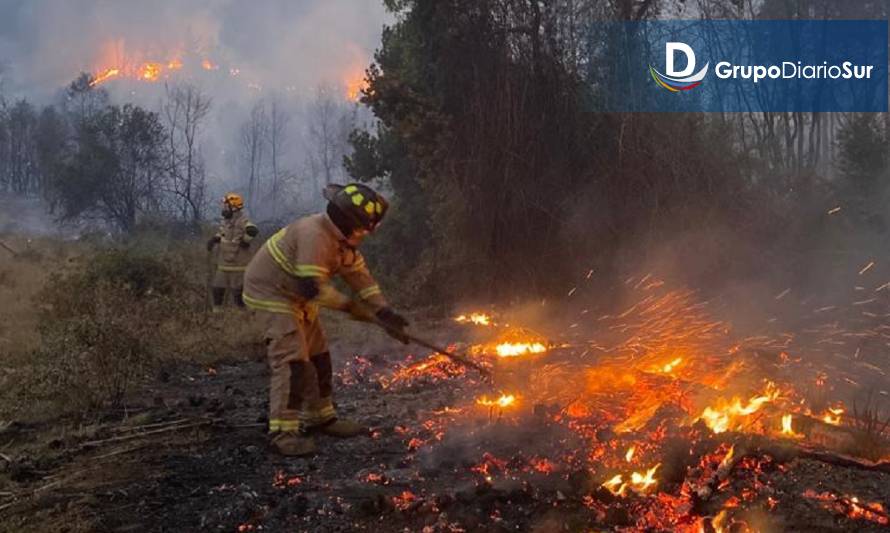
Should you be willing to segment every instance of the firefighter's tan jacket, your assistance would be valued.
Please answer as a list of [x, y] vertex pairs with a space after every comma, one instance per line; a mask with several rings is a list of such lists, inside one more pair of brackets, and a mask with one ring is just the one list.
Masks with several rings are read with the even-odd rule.
[[256, 228], [255, 224], [251, 223], [243, 210], [237, 210], [230, 219], [223, 219], [215, 236], [219, 238], [219, 255], [217, 265], [218, 270], [224, 272], [244, 272], [251, 258], [252, 252], [250, 248], [242, 246], [242, 243], [250, 243], [254, 238], [246, 231], [250, 227]]
[[[346, 243], [346, 238], [326, 214], [316, 214], [299, 219], [269, 238], [247, 266], [243, 297], [246, 304], [252, 308], [268, 312], [290, 314], [308, 313], [314, 314], [318, 306], [344, 310], [350, 301], [349, 297], [337, 290], [329, 281], [338, 274], [361, 299], [376, 307], [385, 306], [386, 302], [378, 285], [370, 273], [360, 252]], [[301, 295], [297, 285], [300, 278], [315, 278], [319, 287], [319, 294], [309, 302]]]

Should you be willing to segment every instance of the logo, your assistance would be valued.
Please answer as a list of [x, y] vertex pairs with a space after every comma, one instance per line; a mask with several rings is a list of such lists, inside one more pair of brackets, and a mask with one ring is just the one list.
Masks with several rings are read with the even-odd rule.
[[[674, 93], [691, 90], [700, 85], [707, 73], [709, 62], [701, 70], [694, 74], [696, 63], [695, 53], [689, 45], [681, 42], [666, 42], [666, 74], [661, 73], [649, 64], [650, 74], [658, 85]], [[686, 57], [686, 67], [681, 71], [675, 71], [675, 58], [676, 52], [682, 52]]]

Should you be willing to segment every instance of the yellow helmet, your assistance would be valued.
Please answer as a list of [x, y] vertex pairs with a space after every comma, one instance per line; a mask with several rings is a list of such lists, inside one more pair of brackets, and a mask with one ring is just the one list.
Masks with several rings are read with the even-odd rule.
[[224, 204], [228, 205], [231, 209], [235, 210], [239, 210], [243, 208], [244, 203], [242, 197], [236, 193], [230, 192], [225, 195], [223, 200]]

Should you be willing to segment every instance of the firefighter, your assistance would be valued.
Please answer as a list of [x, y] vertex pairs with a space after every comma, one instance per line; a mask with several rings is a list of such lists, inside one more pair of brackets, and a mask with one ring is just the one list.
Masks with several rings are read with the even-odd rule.
[[[328, 202], [325, 212], [300, 218], [268, 239], [249, 264], [245, 276], [244, 302], [255, 312], [262, 325], [271, 375], [269, 413], [269, 429], [272, 445], [281, 454], [294, 456], [311, 454], [316, 450], [312, 435], [317, 433], [346, 438], [368, 433], [359, 423], [338, 417], [332, 402], [332, 366], [330, 352], [318, 318], [319, 306], [350, 313], [353, 318], [383, 325], [392, 336], [405, 342], [401, 335], [408, 324], [404, 318], [389, 307], [358, 249], [363, 239], [377, 228], [388, 208], [387, 201], [369, 187], [359, 184], [329, 185], [323, 193]], [[338, 276], [353, 290], [355, 299], [348, 297], [330, 284], [333, 276]]]
[[251, 257], [251, 242], [258, 234], [258, 228], [248, 218], [243, 209], [244, 205], [242, 197], [235, 193], [228, 193], [223, 197], [221, 214], [223, 218], [217, 232], [207, 243], [207, 249], [209, 253], [219, 244], [218, 262], [212, 285], [213, 311], [219, 311], [224, 303], [226, 292], [230, 292], [237, 307], [244, 307], [242, 296], [243, 278], [246, 267]]

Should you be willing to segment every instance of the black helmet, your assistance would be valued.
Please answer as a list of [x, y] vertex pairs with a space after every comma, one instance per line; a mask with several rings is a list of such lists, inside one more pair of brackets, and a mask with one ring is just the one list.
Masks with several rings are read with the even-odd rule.
[[332, 220], [347, 237], [357, 229], [364, 229], [368, 231], [374, 231], [384, 217], [388, 208], [388, 203], [385, 198], [366, 185], [351, 183], [344, 186], [335, 184], [327, 185], [324, 190], [324, 197], [329, 201], [327, 211]]

